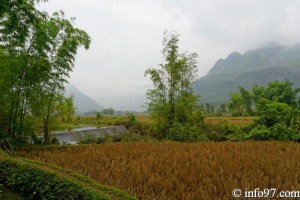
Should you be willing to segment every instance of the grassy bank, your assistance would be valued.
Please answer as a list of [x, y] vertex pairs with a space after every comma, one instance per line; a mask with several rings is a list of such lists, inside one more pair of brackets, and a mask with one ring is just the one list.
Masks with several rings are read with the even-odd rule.
[[87, 177], [74, 173], [73, 171], [64, 169], [51, 164], [20, 158], [11, 158], [6, 156], [5, 153], [1, 152], [0, 157], [0, 182], [21, 193], [25, 196], [31, 199], [85, 199], [90, 200], [94, 199], [96, 200], [101, 199], [105, 200], [114, 199], [135, 199], [135, 198], [118, 189], [111, 187], [97, 184]]

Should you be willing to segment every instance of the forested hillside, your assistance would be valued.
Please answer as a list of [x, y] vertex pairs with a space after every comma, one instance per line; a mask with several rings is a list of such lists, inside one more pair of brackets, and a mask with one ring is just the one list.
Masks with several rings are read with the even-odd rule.
[[238, 86], [240, 86], [250, 90], [254, 84], [265, 86], [271, 81], [277, 80], [282, 81], [285, 79], [289, 79], [294, 84], [295, 88], [300, 86], [300, 78], [299, 80], [300, 72], [300, 44], [292, 46], [282, 46], [276, 45], [247, 51], [246, 53], [242, 54], [235, 52], [231, 53], [226, 59], [219, 59], [212, 68], [207, 75], [197, 80], [193, 85], [194, 93], [200, 94], [202, 102], [208, 102], [214, 105], [218, 105], [222, 103], [228, 103], [230, 97], [230, 93], [238, 91]]

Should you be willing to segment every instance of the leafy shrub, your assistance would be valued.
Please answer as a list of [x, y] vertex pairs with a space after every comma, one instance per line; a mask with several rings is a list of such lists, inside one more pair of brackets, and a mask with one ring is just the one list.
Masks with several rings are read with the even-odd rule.
[[96, 142], [92, 142], [95, 143], [99, 144], [102, 143], [109, 142], [113, 142], [113, 138], [112, 140], [111, 136], [107, 135], [105, 135], [102, 137], [97, 138]]
[[130, 122], [135, 122], [136, 120], [136, 116], [133, 114], [131, 112], [128, 116], [129, 123]]
[[293, 141], [298, 142], [300, 142], [300, 133], [293, 135], [293, 139], [292, 137]]
[[284, 103], [275, 102], [262, 98], [263, 99], [258, 100], [257, 104], [256, 104], [259, 117], [260, 117], [258, 121], [257, 121], [260, 125], [264, 125], [268, 127], [272, 127], [273, 126], [277, 123], [287, 123], [287, 120], [291, 111], [291, 107], [288, 104]]
[[14, 161], [16, 160], [8, 159], [9, 158], [0, 160], [0, 182], [22, 193], [23, 193], [31, 199], [71, 199], [86, 199], [90, 200], [95, 199], [110, 199], [103, 196], [94, 191], [87, 188], [69, 179], [65, 179], [60, 176], [48, 171], [37, 168], [25, 163]]
[[204, 133], [207, 137], [209, 140], [218, 142], [219, 141], [223, 141], [228, 140], [228, 136], [231, 135], [237, 135], [242, 131], [235, 125], [227, 123], [229, 122], [224, 120], [216, 124], [212, 123], [206, 123], [206, 124], [204, 128]]
[[56, 137], [53, 137], [51, 140], [51, 144], [60, 144], [59, 141]]
[[112, 136], [111, 136], [113, 140], [113, 142], [119, 142], [124, 141], [122, 142], [135, 141], [144, 141], [145, 139], [145, 137], [139, 134], [132, 133], [128, 132], [123, 132], [116, 135]]
[[267, 127], [263, 125], [259, 125], [250, 132], [250, 136], [255, 140], [271, 140], [272, 138], [271, 132]]
[[101, 119], [102, 117], [102, 116], [101, 112], [98, 112], [97, 110], [96, 115], [96, 119]]
[[97, 143], [99, 139], [96, 135], [91, 133], [86, 133], [88, 134], [84, 134], [84, 136], [80, 138], [79, 143], [82, 144], [88, 144]]
[[290, 128], [292, 129], [294, 133], [296, 133], [300, 132], [300, 113], [299, 113], [300, 111], [298, 110], [293, 113], [292, 114], [290, 122], [289, 126], [290, 125], [289, 129]]
[[168, 139], [181, 142], [197, 142], [202, 140], [203, 138], [202, 131], [199, 127], [188, 124], [184, 124], [176, 122], [176, 123], [173, 124], [172, 128], [169, 129], [167, 133], [167, 139]]
[[39, 138], [37, 134], [32, 134], [31, 138], [34, 144], [41, 145], [43, 142], [43, 140], [40, 136]]
[[212, 132], [208, 132], [205, 134], [207, 138], [211, 141], [218, 142], [222, 141], [226, 141], [227, 140], [226, 136], [221, 132], [213, 131]]
[[139, 141], [143, 141], [145, 140], [145, 136], [141, 136], [143, 135], [127, 132], [122, 132], [112, 135], [106, 134], [102, 136], [98, 137], [97, 135], [91, 134], [86, 134], [80, 139], [79, 143], [82, 144], [98, 144], [108, 142], [116, 142]]
[[293, 135], [292, 131], [287, 129], [285, 125], [281, 123], [279, 123], [275, 124], [271, 129], [272, 137], [272, 139], [276, 140], [285, 141], [292, 140], [292, 135]]

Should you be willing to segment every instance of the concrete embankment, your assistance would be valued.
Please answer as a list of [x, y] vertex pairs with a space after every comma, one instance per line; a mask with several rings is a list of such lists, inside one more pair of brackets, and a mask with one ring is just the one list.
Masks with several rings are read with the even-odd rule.
[[125, 126], [109, 126], [111, 127], [93, 128], [81, 129], [63, 132], [59, 132], [51, 133], [51, 139], [55, 137], [57, 138], [60, 144], [74, 144], [78, 143], [79, 140], [87, 134], [92, 134], [98, 137], [111, 136], [115, 135], [119, 133], [128, 133], [128, 131]]

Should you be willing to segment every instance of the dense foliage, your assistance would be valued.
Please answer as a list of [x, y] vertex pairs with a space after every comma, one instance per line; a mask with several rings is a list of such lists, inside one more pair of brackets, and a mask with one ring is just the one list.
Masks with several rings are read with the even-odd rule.
[[98, 194], [88, 190], [77, 184], [73, 182], [58, 176], [53, 173], [41, 170], [42, 169], [35, 168], [26, 164], [12, 161], [12, 160], [7, 159], [0, 161], [0, 168], [1, 174], [0, 178], [1, 182], [14, 189], [23, 193], [28, 197], [32, 199], [107, 199], [109, 198], [102, 197]]
[[1, 2], [0, 29], [0, 72], [0, 138], [11, 138], [15, 142], [20, 144], [26, 142], [29, 136], [34, 133], [34, 123], [38, 123], [42, 124], [44, 134], [45, 142], [49, 144], [50, 140], [49, 133], [58, 115], [64, 115], [66, 121], [74, 113], [73, 96], [68, 99], [63, 97], [64, 84], [69, 73], [72, 69], [77, 51], [80, 46], [84, 46], [87, 50], [89, 48], [90, 38], [86, 32], [74, 27], [74, 19], [69, 20], [65, 19], [63, 11], [57, 12], [50, 16], [47, 13], [38, 11], [35, 7], [35, 2], [31, 0], [21, 1], [15, 0]]
[[179, 53], [179, 48], [178, 44], [179, 40], [179, 35], [176, 33], [166, 31], [163, 40], [163, 48], [162, 52], [165, 59], [165, 63], [159, 65], [161, 69], [150, 68], [146, 70], [145, 75], [150, 75], [154, 88], [147, 91], [147, 95], [150, 101], [148, 104], [148, 109], [154, 118], [156, 123], [157, 132], [159, 133], [159, 137], [182, 141], [197, 141], [200, 136], [203, 123], [202, 109], [200, 108], [199, 97], [194, 95], [190, 86], [195, 79], [197, 68], [196, 53], [189, 54], [183, 53]]
[[60, 168], [54, 165], [32, 160], [22, 159], [4, 158], [6, 159], [0, 159], [0, 182], [14, 189], [30, 199], [98, 199], [121, 199], [137, 199], [120, 190], [115, 188], [97, 184], [87, 177], [77, 174], [72, 171]]
[[244, 115], [255, 114], [259, 117], [249, 128], [247, 132], [245, 130], [244, 139], [265, 140], [298, 140], [300, 132], [299, 131], [300, 123], [299, 125], [300, 114], [297, 102], [297, 94], [300, 89], [292, 89], [293, 84], [288, 80], [281, 82], [277, 81], [271, 82], [265, 87], [254, 85], [252, 91], [248, 91], [241, 87], [240, 88], [240, 93], [231, 93], [231, 101], [229, 104], [230, 111], [235, 115]]

